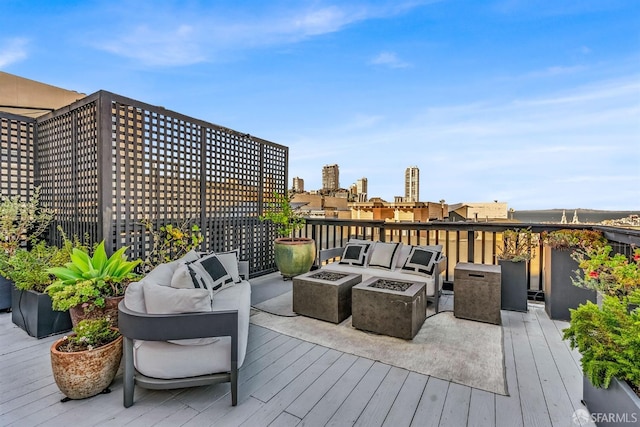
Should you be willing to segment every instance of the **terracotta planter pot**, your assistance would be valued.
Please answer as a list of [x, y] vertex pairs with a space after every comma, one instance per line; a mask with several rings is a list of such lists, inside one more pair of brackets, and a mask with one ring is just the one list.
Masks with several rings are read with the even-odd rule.
[[111, 318], [111, 325], [117, 328], [118, 312], [118, 304], [125, 296], [120, 296], [118, 297], [107, 297], [105, 303], [105, 307], [97, 307], [91, 304], [81, 304], [70, 308], [69, 312], [70, 314], [73, 327], [77, 326], [78, 322], [88, 319], [93, 319], [104, 318], [108, 316]]
[[298, 238], [294, 239], [286, 238], [277, 238], [274, 243], [275, 262], [278, 269], [285, 278], [290, 278], [305, 273], [309, 271], [315, 259], [316, 252], [316, 248], [314, 240], [309, 238]]
[[53, 343], [50, 351], [53, 375], [59, 389], [70, 399], [84, 399], [98, 394], [109, 387], [115, 376], [121, 362], [123, 343], [123, 337], [121, 336], [108, 344], [96, 349], [78, 352], [62, 352], [57, 349], [65, 342], [66, 338], [60, 339]]

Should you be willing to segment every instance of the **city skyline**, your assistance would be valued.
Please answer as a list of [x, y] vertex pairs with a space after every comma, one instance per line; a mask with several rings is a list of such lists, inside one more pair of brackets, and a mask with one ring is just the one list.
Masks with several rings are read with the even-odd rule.
[[389, 200], [403, 194], [403, 170], [412, 163], [421, 168], [421, 200], [505, 200], [516, 209], [575, 208], [638, 210], [640, 199], [640, 3], [622, 0], [600, 1], [417, 0], [291, 1], [202, 2], [97, 0], [91, 2], [38, 1], [4, 2], [0, 25], [0, 71], [87, 94], [103, 89], [290, 147], [288, 177], [304, 176], [306, 188], [321, 188], [321, 166], [340, 163], [343, 187], [367, 176], [370, 195]]

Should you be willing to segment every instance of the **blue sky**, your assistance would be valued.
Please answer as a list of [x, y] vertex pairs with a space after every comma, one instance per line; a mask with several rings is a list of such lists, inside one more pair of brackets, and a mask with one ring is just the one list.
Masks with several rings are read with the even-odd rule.
[[303, 177], [306, 189], [320, 189], [322, 165], [339, 163], [341, 187], [347, 187], [361, 177], [368, 177], [369, 195], [392, 201], [395, 195], [403, 195], [404, 168], [415, 165], [420, 168], [420, 200], [452, 203], [499, 200], [517, 210], [551, 208], [640, 210], [640, 0], [615, 0], [285, 1], [28, 1], [2, 0], [0, 18], [0, 70], [87, 94], [103, 89], [260, 137], [289, 147], [289, 178]]

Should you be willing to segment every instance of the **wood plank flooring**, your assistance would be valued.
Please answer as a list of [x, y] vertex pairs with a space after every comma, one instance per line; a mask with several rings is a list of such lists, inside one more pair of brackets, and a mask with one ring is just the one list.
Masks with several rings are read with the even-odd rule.
[[[228, 384], [168, 391], [136, 389], [134, 406], [126, 409], [122, 406], [122, 381], [119, 375], [112, 385], [110, 393], [79, 401], [59, 402], [64, 397], [55, 386], [50, 370], [49, 347], [59, 336], [37, 340], [28, 336], [11, 322], [9, 313], [0, 313], [0, 425], [5, 426], [246, 426], [456, 426], [573, 426], [571, 415], [581, 407], [581, 374], [578, 355], [561, 338], [561, 331], [567, 323], [549, 320], [542, 306], [532, 304], [527, 313], [502, 311], [506, 375], [510, 396], [503, 396], [445, 381], [306, 342], [251, 324], [247, 356], [239, 376], [239, 405], [232, 408]], [[256, 295], [271, 295], [266, 289], [270, 281], [281, 289], [285, 288], [276, 276], [255, 280]], [[452, 310], [453, 295], [444, 295], [440, 302], [443, 310]]]

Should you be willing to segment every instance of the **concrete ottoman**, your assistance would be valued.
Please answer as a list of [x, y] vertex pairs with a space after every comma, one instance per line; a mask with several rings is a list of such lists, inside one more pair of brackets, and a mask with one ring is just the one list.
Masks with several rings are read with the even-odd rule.
[[426, 293], [426, 283], [373, 277], [353, 287], [352, 292], [352, 323], [355, 328], [404, 339], [413, 339], [425, 321], [427, 304]]
[[356, 284], [361, 282], [361, 275], [323, 270], [317, 270], [293, 277], [293, 311], [302, 315], [335, 323], [340, 323], [351, 315], [351, 307], [352, 287]]

